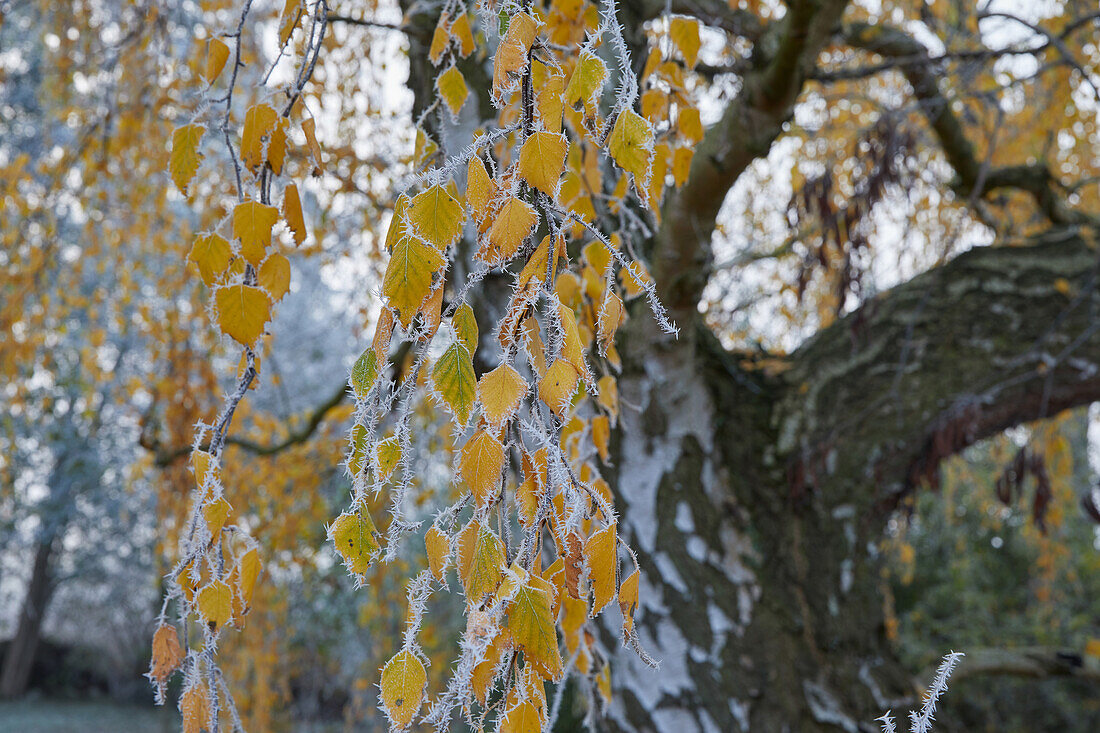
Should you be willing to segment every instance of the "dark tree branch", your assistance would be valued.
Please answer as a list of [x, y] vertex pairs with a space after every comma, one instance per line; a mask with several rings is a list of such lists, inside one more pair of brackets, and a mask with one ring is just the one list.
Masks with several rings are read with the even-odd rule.
[[653, 258], [654, 275], [666, 304], [680, 316], [692, 315], [711, 271], [711, 240], [720, 208], [734, 182], [753, 161], [766, 155], [792, 115], [794, 104], [820, 53], [831, 37], [847, 4], [845, 0], [793, 1], [786, 17], [767, 31], [758, 45], [777, 49], [770, 56], [761, 51], [757, 66], [745, 74], [741, 93], [727, 107], [720, 121], [710, 129], [696, 150], [686, 184], [667, 198]]
[[[290, 430], [285, 438], [280, 441], [266, 444], [244, 438], [230, 436], [225, 439], [225, 444], [234, 445], [257, 455], [272, 455], [307, 441], [317, 430], [329, 412], [341, 404], [348, 395], [348, 386], [343, 382], [337, 391], [310, 412], [304, 424], [296, 429]], [[165, 467], [191, 454], [192, 446], [184, 446], [167, 449], [143, 434], [140, 443], [146, 449], [153, 451], [155, 464], [159, 467]], [[199, 446], [203, 450], [207, 450], [209, 446]]]
[[[992, 675], [1027, 677], [1031, 678], [1072, 677], [1100, 682], [1100, 666], [1088, 664], [1082, 651], [1042, 647], [1023, 647], [1016, 649], [988, 648], [968, 649], [965, 657], [951, 678], [953, 683], [969, 677]], [[931, 676], [926, 673], [923, 678], [927, 680]]]
[[[842, 36], [848, 45], [891, 59], [906, 59], [907, 63], [899, 67], [909, 83], [927, 121], [939, 140], [947, 160], [957, 174], [952, 188], [962, 197], [980, 196], [1002, 188], [1014, 188], [1031, 194], [1039, 208], [1052, 223], [1060, 225], [1095, 223], [1095, 218], [1068, 207], [1062, 194], [1063, 189], [1046, 165], [1038, 164], [1011, 166], [985, 171], [961, 122], [951, 109], [950, 102], [940, 89], [935, 61], [921, 43], [901, 30], [882, 24], [854, 23], [843, 28]], [[923, 56], [925, 63], [911, 63], [912, 59]]]
[[975, 442], [1009, 428], [1100, 399], [1100, 298], [1097, 251], [1087, 231], [1061, 227], [1022, 246], [980, 247], [887, 292], [818, 334], [793, 354], [786, 375], [788, 391], [778, 408], [781, 450], [789, 457], [791, 487], [796, 495], [825, 488], [864, 506], [872, 493], [885, 510], [919, 483], [936, 480], [939, 462]]
[[406, 27], [402, 25], [382, 22], [348, 16], [329, 14], [326, 19], [330, 23], [340, 23], [355, 26], [384, 30], [398, 31], [403, 33], [407, 31]]

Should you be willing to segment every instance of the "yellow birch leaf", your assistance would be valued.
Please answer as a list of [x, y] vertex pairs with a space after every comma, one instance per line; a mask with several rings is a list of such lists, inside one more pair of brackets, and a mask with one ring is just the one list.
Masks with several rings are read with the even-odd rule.
[[432, 382], [454, 416], [459, 425], [464, 425], [468, 422], [476, 398], [476, 379], [469, 351], [461, 343], [455, 343], [448, 348], [436, 363], [432, 372]]
[[625, 313], [621, 298], [614, 292], [609, 290], [603, 304], [598, 317], [598, 337], [604, 350], [612, 340], [618, 327], [624, 321]]
[[380, 681], [380, 699], [394, 729], [402, 730], [409, 726], [421, 707], [427, 682], [426, 672], [423, 664], [412, 651], [405, 649], [393, 656], [382, 669]]
[[152, 641], [152, 652], [148, 676], [162, 688], [168, 678], [179, 666], [184, 658], [175, 627], [169, 624], [161, 624], [155, 631]]
[[197, 678], [184, 690], [181, 696], [179, 706], [181, 712], [183, 733], [201, 733], [211, 728], [211, 707], [207, 686]]
[[475, 666], [472, 676], [471, 681], [475, 696], [482, 705], [486, 704], [488, 691], [505, 645], [504, 633], [498, 633], [493, 639], [485, 653], [485, 659]]
[[505, 551], [503, 543], [490, 528], [477, 519], [472, 519], [459, 535], [458, 570], [468, 604], [472, 606], [479, 604], [486, 596], [496, 591], [502, 578], [505, 559]]
[[679, 49], [688, 68], [694, 68], [697, 62], [700, 45], [700, 35], [698, 20], [681, 17], [673, 17], [670, 22], [670, 37]]
[[270, 318], [271, 302], [266, 294], [259, 288], [243, 285], [220, 287], [215, 293], [215, 298], [218, 323], [222, 331], [244, 346], [251, 346], [262, 334], [266, 323]]
[[265, 141], [270, 141], [277, 124], [278, 117], [274, 108], [266, 104], [258, 104], [249, 108], [246, 112], [242, 133], [241, 150], [242, 163], [254, 172], [264, 162], [264, 147]]
[[350, 379], [353, 390], [357, 398], [365, 398], [373, 386], [379, 372], [376, 353], [373, 349], [369, 348], [362, 353], [353, 366]]
[[477, 254], [480, 259], [490, 265], [502, 265], [511, 259], [520, 248], [524, 240], [537, 223], [537, 216], [533, 206], [513, 196], [503, 205], [495, 218], [489, 232], [488, 242], [482, 245]]
[[433, 278], [445, 265], [445, 260], [437, 250], [416, 240], [408, 235], [400, 238], [394, 247], [384, 276], [382, 292], [389, 302], [390, 306], [396, 309], [402, 325], [407, 328], [423, 303], [432, 292]]
[[551, 614], [551, 600], [553, 591], [549, 583], [536, 575], [529, 575], [526, 582], [517, 589], [507, 612], [507, 631], [514, 645], [524, 652], [526, 663], [539, 670], [546, 679], [558, 680], [562, 673], [562, 662], [558, 646], [555, 620]]
[[609, 449], [610, 429], [609, 418], [605, 415], [601, 415], [591, 418], [592, 439], [595, 446], [602, 461], [606, 464], [609, 458]]
[[466, 201], [476, 219], [482, 219], [487, 212], [492, 190], [492, 182], [480, 157], [474, 157], [468, 162]]
[[306, 240], [306, 230], [297, 184], [290, 183], [284, 190], [284, 197], [283, 216], [292, 233], [296, 245], [300, 246]]
[[261, 569], [261, 564], [257, 548], [252, 548], [241, 555], [239, 562], [238, 584], [242, 600], [246, 606], [250, 605], [256, 582]]
[[652, 165], [654, 132], [652, 128], [646, 120], [631, 110], [624, 110], [617, 119], [608, 141], [608, 150], [612, 157], [621, 168], [634, 176], [636, 189], [641, 193], [648, 185]]
[[550, 408], [560, 415], [564, 415], [568, 410], [579, 379], [579, 375], [575, 367], [567, 361], [558, 359], [547, 369], [539, 384], [539, 396]]
[[681, 108], [678, 117], [678, 126], [681, 133], [689, 140], [693, 142], [699, 142], [703, 139], [704, 133], [698, 108]]
[[216, 501], [203, 505], [202, 512], [205, 521], [212, 536], [216, 539], [228, 518], [231, 511], [231, 505], [223, 496]]
[[442, 251], [458, 240], [465, 217], [461, 203], [457, 200], [442, 185], [435, 185], [413, 198], [408, 207], [408, 220], [424, 239]]
[[549, 77], [539, 89], [537, 96], [537, 107], [543, 127], [548, 133], [560, 134], [564, 107], [563, 99], [565, 87], [564, 77], [560, 75], [554, 75]]
[[573, 106], [580, 102], [588, 109], [594, 108], [598, 102], [599, 97], [608, 74], [607, 68], [603, 61], [596, 55], [588, 52], [582, 52], [579, 58], [565, 90], [564, 97], [565, 104]]
[[599, 380], [597, 384], [598, 392], [598, 403], [609, 411], [612, 417], [617, 417], [619, 410], [617, 384], [615, 377], [610, 375], [604, 375]]
[[207, 48], [207, 52], [204, 76], [208, 84], [212, 84], [221, 73], [228, 59], [230, 54], [228, 46], [219, 38], [213, 38], [208, 41]]
[[203, 157], [199, 150], [199, 144], [206, 128], [196, 123], [179, 127], [174, 131], [172, 139], [172, 147], [169, 164], [171, 176], [178, 189], [186, 196], [188, 187], [196, 173]]
[[271, 244], [272, 230], [279, 217], [278, 211], [275, 207], [266, 205], [253, 200], [249, 200], [239, 204], [234, 208], [232, 225], [234, 238], [240, 240], [241, 252], [245, 259], [255, 267], [265, 258], [267, 248]]
[[468, 96], [469, 91], [464, 77], [460, 70], [453, 65], [436, 78], [436, 87], [441, 97], [453, 116], [457, 116]]
[[329, 536], [350, 571], [357, 574], [364, 574], [380, 550], [376, 529], [372, 519], [365, 509], [359, 508], [352, 512], [346, 512], [339, 515], [329, 528]]
[[285, 158], [287, 142], [287, 131], [289, 123], [285, 117], [278, 117], [274, 126], [270, 131], [267, 143], [266, 159], [274, 173], [277, 175], [281, 174]]
[[449, 14], [444, 11], [440, 16], [434, 31], [429, 48], [428, 57], [433, 65], [438, 65], [442, 59], [444, 53], [449, 45], [450, 37], [449, 27], [450, 23]]
[[606, 705], [610, 705], [612, 701], [612, 693], [610, 671], [610, 664], [605, 663], [597, 676], [597, 688]]
[[220, 275], [225, 272], [232, 258], [232, 250], [230, 244], [222, 237], [215, 233], [208, 233], [197, 236], [188, 255], [188, 260], [197, 266], [200, 277], [208, 287], [212, 287]]
[[468, 57], [476, 48], [468, 14], [461, 13], [456, 19], [451, 29], [452, 36], [459, 41], [459, 55], [463, 58]]
[[297, 28], [304, 14], [305, 10], [302, 0], [286, 0], [280, 21], [279, 36], [280, 46], [285, 46], [296, 28]]
[[505, 94], [514, 91], [518, 79], [527, 65], [529, 53], [537, 32], [537, 21], [530, 14], [520, 13], [510, 17], [507, 30], [498, 47], [494, 61], [492, 96], [499, 102], [503, 100]]
[[561, 135], [548, 132], [535, 132], [526, 140], [521, 148], [519, 159], [518, 172], [528, 183], [552, 197], [557, 194], [560, 177], [564, 167], [568, 146], [566, 139]]
[[541, 733], [543, 725], [538, 709], [529, 701], [523, 700], [508, 711], [499, 727], [499, 733]]
[[257, 282], [264, 289], [274, 302], [281, 300], [289, 290], [291, 275], [290, 261], [280, 253], [271, 253], [257, 271]]
[[479, 430], [464, 445], [461, 452], [459, 471], [474, 497], [477, 506], [483, 506], [496, 497], [499, 491], [505, 456], [503, 446], [497, 438], [485, 431]]
[[492, 424], [499, 424], [513, 414], [527, 390], [527, 383], [515, 368], [508, 364], [502, 364], [495, 369], [483, 375], [478, 383], [478, 391], [485, 418]]
[[452, 317], [452, 326], [458, 339], [466, 348], [471, 356], [475, 353], [479, 338], [479, 330], [472, 307], [467, 303], [463, 303], [455, 312]]
[[593, 618], [615, 597], [617, 572], [617, 537], [615, 524], [611, 524], [589, 537], [585, 544], [584, 555], [590, 571], [590, 580], [593, 591], [593, 603], [590, 614]]
[[394, 248], [404, 237], [408, 236], [408, 231], [407, 214], [410, 197], [406, 194], [401, 194], [396, 200], [387, 232], [385, 244], [387, 252], [392, 252]]
[[379, 480], [387, 480], [393, 472], [400, 461], [401, 457], [401, 446], [396, 436], [392, 436], [379, 442], [376, 447], [375, 451], [379, 469]]
[[623, 626], [624, 634], [628, 634], [633, 630], [634, 622], [634, 615], [639, 599], [639, 570], [634, 570], [621, 584], [618, 595], [618, 600], [623, 619]]
[[450, 543], [448, 537], [434, 525], [425, 534], [425, 546], [430, 569], [434, 577], [439, 581], [443, 581], [450, 551]]
[[687, 147], [677, 148], [673, 153], [672, 170], [675, 185], [678, 187], [682, 186], [687, 180], [694, 154], [694, 149]]
[[307, 118], [302, 123], [302, 129], [315, 164], [313, 175], [319, 175], [322, 162], [322, 155], [320, 146], [316, 136], [316, 123], [314, 118]]
[[231, 589], [224, 581], [214, 581], [198, 592], [196, 599], [196, 606], [199, 614], [205, 624], [212, 630], [216, 631], [230, 621], [232, 614]]
[[562, 303], [558, 307], [558, 314], [563, 330], [561, 357], [574, 367], [579, 375], [585, 373], [586, 369], [583, 353], [584, 347], [580, 337], [574, 312]]

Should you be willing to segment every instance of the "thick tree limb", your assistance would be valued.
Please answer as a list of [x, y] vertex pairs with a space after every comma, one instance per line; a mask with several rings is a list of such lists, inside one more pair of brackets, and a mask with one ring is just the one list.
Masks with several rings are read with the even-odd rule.
[[978, 247], [885, 293], [817, 335], [793, 354], [785, 377], [789, 388], [778, 409], [780, 448], [789, 457], [791, 489], [797, 494], [827, 487], [866, 506], [868, 483], [876, 488], [880, 507], [889, 508], [901, 495], [925, 480], [935, 481], [939, 462], [978, 440], [1010, 427], [1100, 399], [1100, 290], [1098, 286], [1098, 254], [1090, 232], [1064, 227], [1022, 246]]
[[[966, 651], [966, 656], [952, 676], [953, 683], [969, 677], [989, 675], [1015, 676], [1037, 678], [1060, 677], [1072, 677], [1100, 682], [1100, 664], [1091, 663], [1081, 651], [1044, 647], [1023, 647], [1016, 649], [988, 648], [971, 649]], [[926, 673], [922, 678], [927, 680], [931, 676]]]
[[711, 240], [719, 211], [728, 191], [743, 171], [755, 160], [766, 155], [792, 115], [795, 102], [821, 51], [829, 40], [846, 6], [846, 0], [802, 0], [791, 3], [787, 16], [775, 26], [773, 38], [763, 38], [757, 45], [776, 48], [773, 54], [761, 53], [761, 65], [744, 75], [741, 93], [728, 106], [719, 122], [710, 129], [696, 150], [687, 182], [666, 200], [654, 258], [654, 275], [666, 304], [681, 315], [693, 312], [711, 272]]

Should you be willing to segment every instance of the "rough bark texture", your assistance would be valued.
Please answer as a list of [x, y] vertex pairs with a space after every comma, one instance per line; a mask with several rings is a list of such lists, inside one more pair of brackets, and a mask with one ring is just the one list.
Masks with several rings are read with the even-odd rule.
[[915, 695], [910, 679], [893, 661], [885, 641], [877, 562], [867, 551], [899, 497], [934, 475], [939, 460], [1000, 429], [1100, 399], [1100, 330], [1095, 325], [1100, 298], [1095, 291], [1097, 255], [1077, 234], [1063, 230], [1025, 247], [980, 248], [888, 292], [811, 340], [791, 357], [789, 370], [769, 379], [722, 349], [698, 324], [677, 342], [658, 337], [644, 312], [637, 313], [624, 339], [623, 417], [614, 455], [624, 531], [640, 554], [645, 578], [638, 624], [643, 642], [663, 663], [659, 674], [646, 669], [627, 648], [615, 658], [616, 701], [611, 715], [622, 730], [876, 730], [870, 722], [901, 696]]

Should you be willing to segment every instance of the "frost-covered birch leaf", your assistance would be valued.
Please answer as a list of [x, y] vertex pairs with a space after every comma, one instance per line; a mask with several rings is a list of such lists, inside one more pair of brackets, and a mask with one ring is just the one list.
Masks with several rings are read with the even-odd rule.
[[613, 523], [589, 537], [585, 544], [584, 554], [589, 570], [593, 594], [593, 602], [590, 615], [595, 616], [615, 597], [617, 572], [617, 538], [616, 525]]
[[460, 70], [453, 65], [437, 77], [436, 88], [451, 114], [457, 116], [468, 96], [469, 90], [464, 77]]
[[608, 75], [607, 67], [601, 59], [596, 55], [586, 51], [581, 53], [564, 93], [565, 104], [571, 106], [581, 103], [587, 108], [593, 108], [597, 103], [605, 81]]
[[259, 288], [243, 285], [220, 287], [215, 293], [218, 323], [222, 331], [244, 346], [251, 346], [262, 334], [266, 323], [270, 318], [271, 302], [266, 294]]
[[434, 525], [425, 533], [425, 546], [430, 570], [435, 578], [439, 581], [443, 581], [450, 549], [450, 543], [448, 537]]
[[215, 539], [220, 532], [228, 518], [232, 509], [230, 504], [223, 496], [217, 500], [203, 505], [202, 510], [203, 517], [211, 534]]
[[257, 270], [257, 282], [267, 293], [272, 300], [276, 302], [282, 299], [290, 289], [291, 269], [289, 260], [283, 255], [278, 253], [271, 253]]
[[634, 622], [634, 614], [638, 604], [639, 596], [639, 572], [635, 569], [620, 585], [618, 596], [618, 600], [623, 619], [623, 628], [625, 634], [633, 630]]
[[414, 197], [409, 204], [408, 219], [422, 237], [442, 252], [459, 238], [465, 217], [461, 203], [443, 186], [435, 185]]
[[215, 233], [200, 234], [194, 241], [187, 259], [197, 267], [200, 277], [208, 287], [213, 287], [220, 275], [225, 272], [233, 256], [231, 246], [227, 240]]
[[196, 606], [199, 614], [205, 624], [212, 630], [219, 629], [229, 622], [232, 616], [231, 588], [225, 582], [218, 580], [207, 585], [199, 591], [196, 597]]
[[182, 727], [183, 733], [200, 733], [211, 728], [211, 708], [208, 689], [202, 681], [195, 677], [185, 689], [181, 695], [179, 706], [182, 717]]
[[464, 528], [459, 536], [458, 570], [468, 604], [474, 606], [478, 604], [489, 594], [495, 592], [503, 576], [503, 568], [505, 560], [505, 549], [502, 541], [490, 528], [477, 519], [473, 519]]
[[489, 177], [484, 164], [479, 157], [474, 156], [467, 165], [467, 180], [466, 201], [476, 219], [482, 219], [487, 212], [493, 186], [492, 181]]
[[204, 71], [204, 76], [208, 84], [212, 84], [218, 77], [221, 73], [230, 54], [228, 46], [219, 38], [211, 38], [208, 42], [206, 59]]
[[402, 325], [407, 328], [423, 303], [432, 292], [433, 277], [447, 264], [442, 255], [435, 249], [416, 240], [410, 236], [404, 236], [394, 245], [383, 280], [382, 294], [388, 299], [390, 306], [396, 309]]
[[482, 376], [478, 383], [478, 393], [484, 416], [490, 423], [497, 425], [511, 416], [516, 410], [527, 391], [527, 383], [516, 369], [508, 364], [502, 364], [496, 368]]
[[169, 166], [172, 179], [180, 191], [186, 195], [188, 187], [196, 173], [203, 157], [199, 150], [199, 144], [206, 128], [196, 123], [179, 127], [173, 133]]
[[636, 189], [642, 192], [648, 184], [652, 164], [654, 133], [652, 128], [646, 120], [631, 110], [624, 110], [617, 119], [608, 141], [608, 151], [617, 164], [625, 171], [634, 175]]
[[552, 587], [538, 575], [529, 575], [525, 583], [516, 590], [507, 612], [507, 631], [514, 645], [524, 652], [526, 662], [539, 670], [545, 678], [556, 680], [562, 675], [562, 663], [557, 641], [556, 623], [551, 613]]
[[413, 652], [405, 649], [393, 656], [382, 669], [380, 684], [380, 699], [394, 729], [402, 730], [409, 726], [422, 704], [427, 681], [426, 671], [422, 663]]
[[384, 480], [388, 479], [400, 461], [401, 455], [401, 447], [399, 442], [397, 436], [391, 436], [377, 443], [375, 451], [378, 463], [379, 475], [379, 480]]
[[537, 214], [531, 205], [513, 196], [501, 208], [494, 220], [489, 232], [488, 239], [478, 251], [478, 258], [490, 265], [504, 264], [514, 256], [538, 221]]
[[370, 515], [363, 507], [351, 512], [346, 512], [337, 517], [329, 529], [329, 534], [338, 553], [342, 556], [350, 571], [357, 574], [364, 574], [380, 550], [376, 528]]
[[524, 700], [508, 710], [499, 728], [499, 733], [542, 733], [543, 723], [537, 707], [529, 701]]
[[498, 439], [488, 432], [481, 430], [474, 434], [462, 448], [459, 467], [460, 473], [474, 497], [477, 506], [483, 506], [496, 497], [500, 486], [502, 469], [504, 465], [504, 448]]
[[475, 353], [479, 338], [479, 330], [473, 310], [469, 304], [463, 303], [455, 312], [452, 317], [452, 326], [459, 341], [468, 351], [471, 356]]
[[250, 605], [256, 582], [261, 569], [261, 563], [257, 548], [251, 548], [242, 554], [238, 563], [238, 580], [240, 595], [246, 607]]
[[351, 373], [351, 385], [357, 398], [365, 398], [377, 379], [379, 372], [377, 356], [373, 348], [368, 348], [362, 353], [353, 366]]
[[435, 387], [460, 425], [464, 425], [468, 422], [476, 397], [476, 379], [469, 351], [461, 343], [455, 343], [448, 348], [436, 363], [432, 373], [432, 380]]
[[507, 30], [498, 46], [493, 67], [493, 81], [492, 96], [498, 103], [502, 102], [505, 94], [514, 90], [518, 78], [526, 68], [528, 61], [528, 54], [534, 41], [537, 30], [537, 22], [530, 14], [519, 13], [509, 17]]
[[255, 267], [262, 262], [266, 255], [266, 249], [271, 245], [272, 229], [280, 217], [277, 208], [252, 200], [247, 200], [234, 207], [232, 223], [233, 235], [240, 242], [241, 252], [245, 259]]
[[284, 196], [283, 217], [291, 231], [296, 245], [300, 246], [306, 240], [306, 231], [298, 189], [296, 184], [290, 183], [284, 190]]
[[182, 664], [184, 656], [180, 644], [176, 628], [169, 624], [160, 624], [153, 635], [149, 676], [162, 690], [170, 675]]
[[535, 132], [524, 141], [520, 151], [518, 170], [521, 176], [534, 187], [552, 197], [557, 194], [559, 180], [564, 167], [568, 146], [566, 139], [560, 135], [547, 132]]
[[539, 395], [542, 401], [561, 416], [568, 410], [579, 379], [576, 368], [568, 362], [558, 359], [549, 367], [539, 383]]

